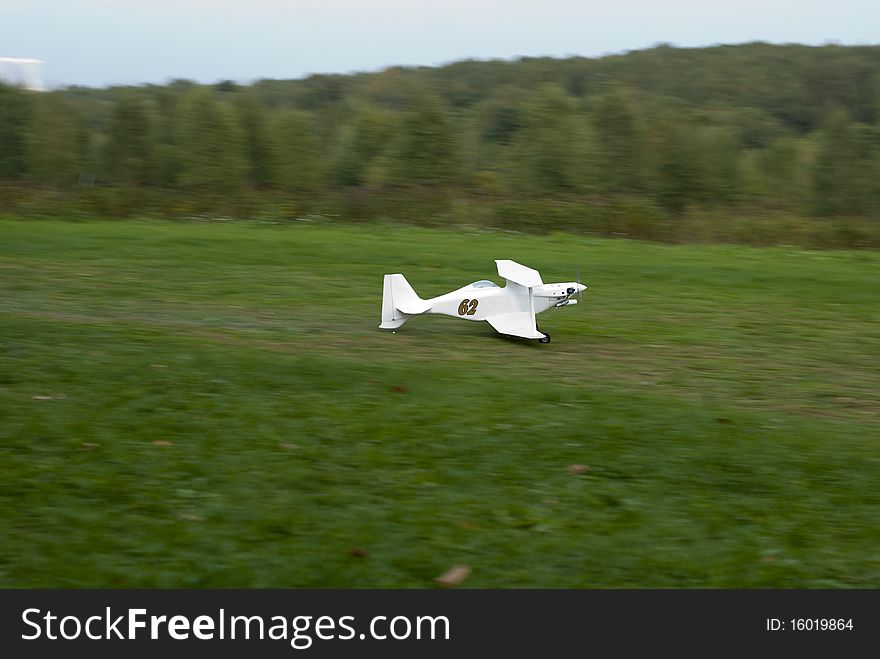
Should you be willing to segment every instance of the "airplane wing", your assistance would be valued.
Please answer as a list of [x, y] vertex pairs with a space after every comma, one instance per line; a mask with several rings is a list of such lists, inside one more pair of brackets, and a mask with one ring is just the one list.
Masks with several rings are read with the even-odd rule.
[[536, 330], [534, 314], [525, 311], [523, 312], [516, 312], [491, 316], [485, 319], [495, 330], [501, 334], [520, 337], [530, 339], [539, 339], [546, 336]]
[[544, 285], [539, 272], [511, 260], [496, 260], [497, 269], [500, 277], [526, 287], [531, 287]]

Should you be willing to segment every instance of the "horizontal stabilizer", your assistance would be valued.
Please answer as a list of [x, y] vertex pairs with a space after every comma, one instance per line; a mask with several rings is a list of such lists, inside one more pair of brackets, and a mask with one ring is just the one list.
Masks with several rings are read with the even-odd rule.
[[511, 260], [495, 260], [499, 276], [507, 280], [526, 287], [532, 287], [544, 285], [539, 272]]
[[539, 339], [546, 336], [536, 330], [534, 315], [529, 312], [514, 312], [512, 313], [495, 315], [486, 318], [487, 322], [500, 334], [520, 337], [530, 339]]

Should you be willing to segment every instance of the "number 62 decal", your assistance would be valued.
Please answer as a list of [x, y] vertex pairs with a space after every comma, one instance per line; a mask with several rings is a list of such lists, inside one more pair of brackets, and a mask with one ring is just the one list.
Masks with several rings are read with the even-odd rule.
[[458, 313], [460, 316], [469, 315], [474, 315], [476, 311], [478, 304], [478, 299], [463, 299], [458, 308]]

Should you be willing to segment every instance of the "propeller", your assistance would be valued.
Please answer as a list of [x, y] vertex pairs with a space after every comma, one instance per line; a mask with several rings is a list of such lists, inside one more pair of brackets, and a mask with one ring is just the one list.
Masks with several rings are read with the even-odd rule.
[[566, 292], [566, 297], [561, 303], [557, 304], [557, 307], [564, 306], [573, 294], [577, 291], [577, 303], [582, 305], [582, 291], [581, 284], [580, 271], [579, 266], [576, 271], [576, 288], [569, 287]]

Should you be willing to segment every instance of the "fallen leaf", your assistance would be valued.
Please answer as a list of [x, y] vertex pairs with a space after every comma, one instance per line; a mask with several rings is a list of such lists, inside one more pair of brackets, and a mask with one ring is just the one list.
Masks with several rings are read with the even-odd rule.
[[354, 557], [363, 558], [367, 556], [367, 551], [362, 548], [353, 548], [347, 553]]
[[35, 395], [31, 397], [34, 400], [46, 401], [47, 400], [53, 400], [53, 396], [41, 395]]
[[436, 578], [435, 582], [439, 585], [446, 587], [452, 587], [461, 584], [469, 575], [471, 571], [470, 567], [466, 565], [455, 565], [442, 575]]
[[96, 448], [100, 446], [99, 444], [91, 442], [83, 442], [80, 444], [80, 448], [85, 449], [91, 449]]
[[281, 442], [278, 446], [284, 449], [288, 449], [288, 450], [297, 448], [297, 445], [292, 443]]
[[586, 474], [590, 471], [590, 467], [587, 465], [577, 464], [569, 465], [568, 470], [571, 474], [578, 475]]
[[172, 444], [174, 443], [169, 440], [165, 439], [159, 439], [152, 441], [152, 444], [158, 446], [169, 446], [174, 445]]
[[391, 387], [390, 388], [391, 391], [397, 393], [404, 393], [408, 390], [407, 389], [406, 387], [396, 385]]

